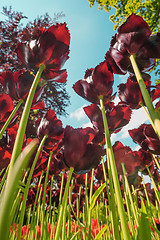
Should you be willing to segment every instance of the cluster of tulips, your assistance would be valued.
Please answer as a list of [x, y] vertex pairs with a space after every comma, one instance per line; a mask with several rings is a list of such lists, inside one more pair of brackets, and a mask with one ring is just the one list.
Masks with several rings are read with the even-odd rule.
[[[29, 128], [28, 120], [31, 114], [47, 108], [41, 99], [46, 81], [65, 83], [67, 78], [67, 70], [61, 68], [69, 57], [70, 35], [66, 23], [53, 25], [47, 29], [38, 28], [30, 42], [22, 42], [18, 44], [16, 51], [18, 59], [26, 69], [13, 72], [5, 71], [0, 73], [0, 82], [3, 88], [3, 93], [0, 93], [0, 121], [1, 131], [0, 154], [1, 158], [0, 162], [1, 178], [2, 183], [6, 182], [4, 187], [1, 183], [1, 205], [0, 236], [7, 236], [13, 219], [6, 224], [6, 210], [11, 211], [18, 187], [18, 181], [24, 178], [28, 190], [22, 196], [23, 204], [29, 206], [34, 204], [40, 179], [42, 185], [47, 180], [47, 185], [41, 189], [45, 196], [45, 209], [51, 208], [50, 204], [58, 209], [61, 192], [65, 194], [65, 186], [62, 186], [62, 181], [69, 182], [73, 174], [74, 182], [72, 190], [72, 200], [76, 202], [78, 192], [81, 187], [81, 196], [79, 210], [83, 209], [83, 205], [85, 201], [85, 174], [88, 174], [87, 188], [90, 192], [91, 175], [94, 168], [94, 177], [92, 189], [92, 193], [96, 192], [103, 182], [113, 182], [110, 187], [110, 191], [115, 191], [117, 204], [124, 237], [127, 240], [128, 229], [124, 216], [124, 208], [122, 200], [123, 190], [123, 185], [120, 178], [125, 172], [129, 183], [138, 187], [142, 186], [139, 171], [152, 177], [157, 185], [159, 180], [160, 130], [160, 84], [153, 87], [148, 71], [156, 65], [156, 59], [160, 58], [160, 33], [152, 35], [149, 27], [142, 17], [132, 14], [125, 23], [121, 25], [111, 41], [110, 47], [105, 56], [105, 60], [93, 68], [86, 70], [84, 78], [76, 82], [72, 87], [78, 95], [92, 104], [83, 108], [93, 127], [80, 128], [76, 129], [70, 126], [63, 127], [61, 120], [57, 118], [54, 109], [48, 109], [42, 118], [36, 117], [33, 126]], [[124, 126], [128, 124], [132, 116], [132, 110], [141, 108], [142, 107], [148, 116], [150, 124], [143, 123], [136, 129], [129, 130], [130, 135], [134, 142], [140, 144], [140, 148], [137, 152], [117, 141], [112, 147], [110, 139], [111, 135], [120, 131]], [[119, 101], [117, 105], [113, 102], [117, 93], [113, 93], [114, 74], [129, 75], [127, 82], [118, 86], [118, 93]], [[150, 186], [146, 185], [150, 200], [155, 205], [155, 195]], [[108, 202], [108, 193], [104, 189], [105, 198]], [[78, 212], [75, 205], [74, 212]], [[62, 224], [60, 219], [57, 225]], [[15, 184], [13, 190], [9, 189]], [[140, 191], [143, 195], [144, 188]], [[16, 168], [17, 172], [13, 174]]]

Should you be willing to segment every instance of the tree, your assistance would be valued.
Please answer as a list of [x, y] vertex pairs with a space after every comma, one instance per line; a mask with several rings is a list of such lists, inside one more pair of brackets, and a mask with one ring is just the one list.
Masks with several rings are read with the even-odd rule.
[[133, 13], [137, 14], [143, 17], [143, 18], [149, 25], [153, 33], [160, 30], [160, 20], [159, 16], [160, 12], [160, 2], [156, 0], [107, 0], [88, 0], [91, 7], [92, 6], [93, 6], [95, 2], [97, 2], [99, 6], [100, 10], [104, 8], [108, 13], [113, 7], [116, 11], [114, 15], [113, 13], [110, 17], [110, 19], [115, 25], [115, 29], [121, 24]]
[[[154, 0], [88, 0], [89, 2], [90, 7], [94, 5], [95, 2], [97, 2], [99, 7], [99, 9], [103, 9], [108, 12], [112, 10], [113, 8], [115, 9], [115, 13], [110, 16], [110, 20], [115, 24], [113, 29], [117, 29], [120, 24], [121, 24], [133, 13], [143, 17], [143, 18], [148, 24], [153, 34], [160, 31], [160, 1]], [[159, 71], [158, 67], [160, 64], [160, 60], [158, 60], [156, 65], [154, 69], [155, 71], [155, 76], [159, 78], [156, 80], [157, 84], [160, 80], [160, 69]]]
[[[3, 6], [2, 14], [8, 18], [4, 21], [0, 21], [0, 71], [6, 71], [8, 70], [15, 71], [23, 68], [22, 64], [18, 60], [15, 51], [18, 42], [23, 41], [28, 41], [33, 38], [37, 33], [37, 28], [47, 28], [58, 21], [58, 19], [64, 16], [62, 12], [54, 15], [53, 19], [46, 13], [45, 15], [38, 17], [33, 21], [28, 22], [24, 27], [22, 21], [28, 18], [21, 13], [23, 12], [13, 11], [11, 6], [8, 8]], [[66, 91], [66, 83], [60, 83], [47, 81], [44, 86], [45, 90], [42, 98], [45, 102], [47, 108], [54, 108], [55, 112], [59, 115], [67, 115], [65, 108], [69, 105], [69, 97]]]

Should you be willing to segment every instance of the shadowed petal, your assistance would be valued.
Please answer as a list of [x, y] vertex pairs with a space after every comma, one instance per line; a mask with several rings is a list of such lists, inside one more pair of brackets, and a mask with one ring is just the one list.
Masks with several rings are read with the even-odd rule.
[[[58, 75], [58, 72], [64, 64], [69, 57], [70, 34], [68, 28], [66, 27], [66, 23], [60, 24], [57, 23], [56, 25], [52, 25], [48, 30], [39, 31], [39, 35], [38, 33], [36, 38], [32, 40], [28, 43], [19, 43], [16, 51], [19, 59], [23, 64], [33, 72], [37, 72], [37, 71], [41, 64], [45, 64], [45, 68], [41, 76], [45, 79], [52, 79], [58, 76], [54, 76], [54, 70]], [[65, 82], [66, 80], [63, 75], [63, 81], [61, 77], [60, 83], [61, 82]]]
[[13, 104], [12, 100], [9, 95], [8, 95], [4, 93], [2, 94], [0, 94], [0, 121], [5, 121], [6, 119], [13, 109]]

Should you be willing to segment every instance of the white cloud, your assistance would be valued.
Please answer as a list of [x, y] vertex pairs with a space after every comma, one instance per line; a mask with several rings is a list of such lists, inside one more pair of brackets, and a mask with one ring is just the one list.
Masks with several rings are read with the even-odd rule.
[[148, 120], [148, 118], [143, 108], [141, 108], [137, 110], [133, 110], [132, 112], [131, 119], [128, 125], [126, 125], [123, 129], [124, 131], [128, 131], [130, 129], [136, 128], [140, 126], [142, 124]]
[[141, 108], [137, 110], [133, 110], [131, 117], [131, 119], [129, 123], [124, 127], [122, 129], [119, 133], [113, 134], [111, 135], [111, 139], [112, 143], [113, 143], [118, 140], [120, 140], [118, 141], [124, 140], [128, 138], [130, 138], [130, 136], [128, 132], [128, 130], [132, 129], [137, 128], [142, 124], [148, 121], [147, 115], [146, 114], [143, 108]]
[[92, 129], [93, 126], [91, 122], [87, 122], [87, 123], [82, 124], [82, 128], [91, 127]]
[[86, 115], [83, 109], [84, 106], [85, 108], [86, 104], [83, 105], [83, 106], [75, 110], [74, 112], [70, 113], [69, 117], [72, 118], [74, 118], [78, 121], [80, 121], [86, 118]]
[[117, 95], [114, 100], [115, 105], [117, 105], [120, 101], [119, 97]]

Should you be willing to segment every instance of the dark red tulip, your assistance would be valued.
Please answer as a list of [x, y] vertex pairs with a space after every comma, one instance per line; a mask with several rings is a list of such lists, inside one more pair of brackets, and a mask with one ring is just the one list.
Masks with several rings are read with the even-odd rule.
[[111, 47], [107, 52], [105, 56], [105, 60], [109, 69], [115, 74], [125, 75], [127, 73], [123, 71], [122, 71], [116, 63], [114, 59], [113, 57], [112, 59], [111, 52]]
[[140, 169], [141, 162], [137, 154], [132, 151], [131, 148], [130, 148], [126, 146], [122, 146], [124, 145], [120, 142], [118, 141], [113, 145], [113, 149], [116, 165], [118, 174], [123, 174], [122, 168], [121, 165], [123, 163], [125, 164], [125, 168], [128, 175], [131, 175]]
[[103, 152], [101, 147], [99, 145], [92, 143], [92, 139], [94, 138], [94, 131], [90, 128], [81, 129], [83, 128], [75, 129], [71, 128], [73, 127], [67, 126], [66, 126], [64, 134], [64, 161], [67, 167], [73, 167], [75, 172], [79, 174], [82, 174], [89, 171], [92, 168], [96, 168], [100, 162]]
[[102, 62], [97, 66], [93, 69], [94, 68], [89, 69], [85, 72], [84, 79], [82, 80], [77, 81], [73, 86], [73, 88], [78, 95], [79, 95], [88, 101], [92, 102], [93, 103], [99, 104], [99, 96], [103, 96], [105, 104], [106, 103], [107, 103], [115, 97], [113, 96], [112, 95], [112, 87], [114, 82], [113, 73], [109, 70], [106, 62], [104, 62], [106, 61]]
[[125, 73], [128, 71], [133, 73], [133, 71], [129, 57], [132, 54], [134, 54], [136, 58], [136, 61], [141, 71], [147, 71], [151, 69], [155, 64], [156, 58], [160, 58], [160, 34], [158, 33], [155, 35], [151, 35], [151, 31], [149, 25], [144, 21], [142, 17], [138, 16], [139, 15], [132, 14], [126, 21], [126, 22], [119, 27], [117, 33], [113, 38], [111, 42], [111, 46], [107, 54], [108, 55], [109, 54], [114, 60], [117, 66], [119, 66], [120, 70]]
[[[65, 165], [63, 161], [63, 158], [59, 156], [60, 152], [57, 156], [52, 155], [49, 171], [49, 174], [52, 175], [58, 175], [62, 169], [65, 169]], [[47, 156], [43, 156], [39, 159], [35, 168], [33, 176], [34, 178], [40, 176], [42, 173], [42, 171], [47, 171], [47, 168], [49, 155], [45, 155]]]
[[[99, 164], [99, 166], [95, 169], [94, 174], [95, 177], [99, 182], [102, 181], [104, 182], [105, 181], [104, 177], [104, 173], [102, 164], [103, 163]], [[107, 161], [106, 160], [104, 164], [106, 171], [108, 167], [107, 166]]]
[[69, 57], [68, 55], [69, 53], [70, 38], [70, 34], [68, 28], [66, 27], [66, 23], [58, 23], [55, 25], [53, 25], [46, 30], [40, 30], [36, 38], [32, 40], [28, 43], [19, 43], [17, 49], [17, 54], [20, 61], [29, 69], [34, 72], [38, 72], [37, 71], [41, 64], [45, 64], [45, 69], [43, 72], [42, 77], [45, 79], [53, 79], [58, 82], [65, 82], [66, 80], [67, 75], [66, 70], [61, 70], [61, 69], [65, 62]]
[[42, 102], [39, 102], [35, 104], [33, 104], [33, 106], [31, 108], [32, 110], [43, 109], [45, 108], [45, 104], [44, 101], [40, 101]]
[[157, 86], [156, 84], [154, 88], [151, 92], [152, 98], [152, 102], [153, 101], [158, 98], [160, 98], [160, 84], [157, 84]]
[[45, 147], [46, 147], [53, 150], [58, 149], [56, 150], [60, 149], [61, 145], [59, 145], [62, 140], [64, 129], [63, 129], [61, 120], [60, 120], [57, 118], [55, 113], [54, 110], [50, 109], [46, 113], [41, 120], [39, 119], [36, 124], [37, 125], [38, 125], [37, 133], [38, 137], [42, 139], [44, 135], [47, 135], [48, 137], [45, 143]]
[[160, 141], [154, 130], [151, 125], [147, 124], [142, 124], [139, 128], [135, 129], [129, 130], [129, 133], [135, 143], [137, 143], [141, 146], [143, 150], [151, 152], [151, 153], [159, 155], [160, 153]]
[[16, 137], [18, 129], [18, 125], [16, 124], [11, 127], [7, 129], [7, 146], [12, 149], [13, 149], [14, 144]]
[[11, 153], [7, 150], [9, 149], [2, 147], [4, 148], [0, 147], [0, 171], [4, 168], [6, 168], [7, 167], [9, 163], [11, 158]]
[[[146, 183], [145, 185], [147, 192], [148, 197], [150, 202], [155, 206], [156, 206], [156, 197], [154, 188], [151, 188], [151, 184], [150, 183]], [[146, 200], [146, 194], [144, 190], [144, 188], [142, 185], [141, 191], [142, 197], [144, 197]]]
[[[118, 95], [121, 101], [125, 104], [130, 106], [130, 108], [135, 109], [137, 109], [141, 107], [141, 104], [145, 105], [140, 88], [138, 82], [132, 80], [132, 78], [128, 78], [127, 81], [127, 83], [123, 83], [118, 86]], [[151, 82], [150, 80], [146, 80], [145, 83], [146, 87], [150, 87], [151, 86]]]
[[145, 151], [141, 148], [137, 151], [136, 152], [136, 153], [138, 156], [141, 162], [140, 167], [141, 165], [141, 170], [143, 170], [147, 167], [145, 166], [151, 166], [152, 163], [153, 165], [154, 159], [153, 161], [153, 157], [151, 153], [147, 151]]
[[[119, 104], [110, 108], [111, 105], [106, 106], [106, 115], [108, 123], [108, 125], [110, 133], [117, 132], [121, 130], [123, 126], [124, 126], [129, 123], [131, 116], [131, 111], [129, 107], [123, 104]], [[94, 127], [100, 131], [100, 132], [104, 132], [103, 122], [102, 118], [102, 114], [100, 109], [96, 104], [92, 104], [92, 105], [85, 107], [84, 106], [84, 111], [91, 121]]]
[[156, 111], [160, 113], [160, 101], [158, 102], [157, 102], [155, 107]]
[[5, 94], [6, 93], [1, 93], [0, 96], [0, 122], [5, 122], [12, 111], [13, 109], [13, 104], [12, 100], [9, 95]]
[[57, 155], [52, 157], [52, 161], [51, 162], [49, 174], [54, 175], [54, 176], [60, 174], [61, 171], [66, 168], [66, 167], [63, 160], [63, 155], [60, 151]]
[[[10, 71], [2, 72], [0, 75], [0, 82], [4, 88], [4, 91], [13, 99], [17, 100], [24, 99], [26, 98], [28, 94], [34, 79], [34, 76], [27, 71], [23, 71], [21, 70], [13, 73]], [[41, 95], [42, 88], [37, 87], [36, 94], [35, 92], [34, 103]]]

